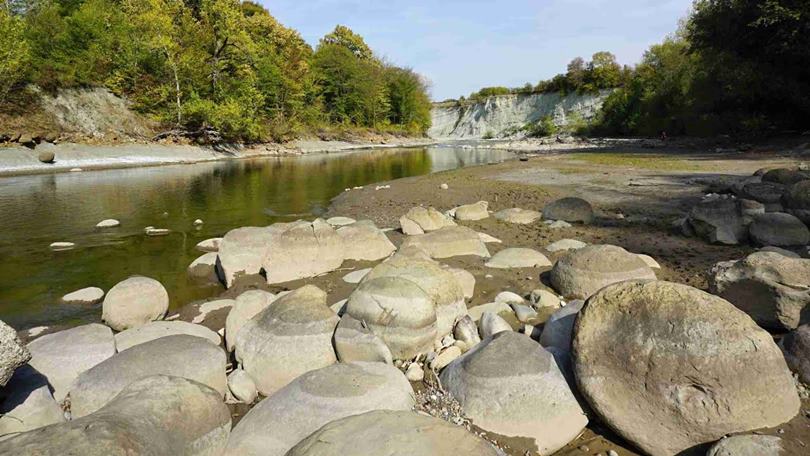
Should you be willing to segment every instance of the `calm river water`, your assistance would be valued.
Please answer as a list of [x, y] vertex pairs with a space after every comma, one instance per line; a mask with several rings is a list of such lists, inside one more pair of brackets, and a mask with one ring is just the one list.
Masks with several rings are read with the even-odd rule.
[[[106, 290], [130, 275], [144, 275], [160, 280], [168, 290], [172, 308], [221, 293], [217, 287], [202, 287], [186, 277], [187, 266], [200, 254], [194, 247], [200, 240], [221, 236], [231, 229], [243, 226], [264, 226], [277, 222], [317, 216], [324, 212], [332, 199], [347, 188], [474, 165], [503, 161], [511, 156], [507, 151], [435, 147], [415, 149], [388, 149], [336, 154], [87, 172], [0, 178], [0, 318], [18, 330], [39, 325], [99, 320], [100, 306], [84, 307], [59, 304], [60, 297], [69, 292], [94, 285]], [[116, 218], [123, 224], [118, 229], [97, 230], [94, 225], [106, 218]], [[75, 242], [77, 249], [53, 253], [48, 246], [55, 241]], [[173, 233], [164, 237], [147, 237], [143, 229], [147, 226], [170, 229]], [[206, 223], [195, 229], [193, 221], [199, 218]]]

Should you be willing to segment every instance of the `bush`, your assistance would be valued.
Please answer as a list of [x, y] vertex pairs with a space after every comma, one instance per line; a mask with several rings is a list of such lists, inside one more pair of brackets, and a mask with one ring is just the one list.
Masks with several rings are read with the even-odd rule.
[[556, 135], [558, 131], [558, 127], [554, 122], [552, 116], [545, 116], [536, 123], [528, 126], [528, 136], [533, 137], [543, 137]]

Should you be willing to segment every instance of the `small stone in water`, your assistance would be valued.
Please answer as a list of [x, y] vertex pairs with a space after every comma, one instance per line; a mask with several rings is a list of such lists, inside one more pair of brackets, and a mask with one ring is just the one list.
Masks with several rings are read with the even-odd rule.
[[199, 219], [197, 219], [192, 223], [196, 226], [199, 226], [204, 224], [203, 220]]

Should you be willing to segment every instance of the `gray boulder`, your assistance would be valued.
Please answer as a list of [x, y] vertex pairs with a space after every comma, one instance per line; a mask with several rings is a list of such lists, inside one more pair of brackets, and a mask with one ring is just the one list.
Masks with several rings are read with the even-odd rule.
[[222, 349], [199, 337], [184, 335], [176, 335], [154, 340], [135, 346], [108, 359], [81, 374], [74, 383], [70, 390], [71, 411], [74, 418], [88, 415], [100, 409], [133, 382], [150, 376], [161, 375], [186, 378], [203, 384], [217, 391], [221, 399], [225, 395], [227, 388], [225, 371], [226, 359], [225, 353]]
[[120, 282], [108, 291], [102, 306], [102, 320], [114, 330], [121, 331], [143, 325], [151, 321], [161, 319], [168, 309], [169, 303], [168, 293], [161, 283], [153, 279], [139, 276], [134, 276]]
[[691, 210], [687, 222], [691, 230], [700, 237], [711, 243], [733, 245], [743, 242], [747, 236], [747, 229], [737, 200], [731, 198], [714, 197], [704, 199]]
[[99, 456], [162, 456], [166, 455], [205, 456], [221, 454], [227, 442], [231, 423], [230, 413], [217, 392], [201, 384], [183, 378], [162, 376], [152, 376], [131, 383], [102, 408], [90, 415], [67, 422], [44, 427], [18, 435], [0, 442], [0, 453], [7, 455], [21, 455], [57, 456], [66, 455]]
[[[225, 455], [242, 456], [281, 456], [307, 436], [329, 422], [374, 410], [396, 410], [409, 411], [414, 405], [414, 391], [404, 375], [395, 367], [380, 363], [353, 363], [349, 364], [337, 364], [304, 374], [251, 409], [233, 430]], [[386, 434], [376, 434], [374, 440], [385, 440]]]
[[810, 172], [803, 170], [792, 168], [776, 168], [778, 169], [773, 169], [766, 172], [762, 175], [762, 181], [777, 183], [785, 185], [791, 185], [810, 178]]
[[402, 231], [407, 235], [414, 235], [426, 233], [438, 230], [445, 227], [449, 227], [457, 225], [450, 218], [433, 208], [414, 207], [406, 214], [400, 218], [400, 223]]
[[803, 383], [810, 384], [810, 325], [802, 325], [782, 338], [779, 345], [783, 352], [787, 363], [791, 370], [798, 374], [799, 378]]
[[776, 436], [760, 435], [739, 435], [722, 439], [712, 446], [705, 456], [780, 456], [782, 453], [782, 442], [780, 438]]
[[258, 398], [258, 392], [254, 381], [243, 369], [236, 369], [228, 375], [227, 380], [229, 389], [235, 398], [246, 404], [252, 404]]
[[465, 415], [484, 430], [506, 436], [531, 439], [541, 455], [552, 454], [577, 437], [587, 424], [588, 420], [551, 355], [538, 344], [527, 337], [513, 332], [504, 332], [487, 339], [467, 353], [450, 364], [441, 374], [442, 385], [461, 405]]
[[561, 308], [555, 312], [545, 323], [539, 340], [540, 344], [545, 348], [554, 347], [558, 348], [558, 353], [563, 353], [570, 356], [574, 325], [578, 315], [584, 305], [584, 301], [580, 300], [576, 300]]
[[5, 385], [12, 376], [16, 368], [20, 367], [30, 360], [31, 356], [18, 337], [16, 331], [0, 319], [0, 386]]
[[216, 266], [218, 259], [218, 254], [214, 252], [203, 254], [192, 262], [187, 269], [187, 272], [189, 276], [196, 280], [212, 283], [218, 283], [218, 275], [216, 271]]
[[469, 228], [460, 226], [454, 226], [452, 227], [447, 227], [422, 235], [416, 235], [408, 237], [403, 244], [401, 248], [417, 247], [426, 252], [431, 258], [438, 259], [449, 258], [459, 256], [476, 256], [489, 258], [490, 255], [485, 244], [481, 240], [477, 232]]
[[774, 212], [760, 215], [755, 217], [749, 228], [750, 238], [756, 245], [763, 246], [775, 246], [779, 247], [800, 246], [807, 245], [810, 241], [810, 231], [802, 221], [790, 214]]
[[237, 338], [239, 332], [245, 324], [260, 312], [268, 307], [276, 300], [276, 296], [271, 293], [261, 290], [250, 290], [243, 293], [236, 298], [233, 305], [226, 318], [225, 327], [226, 347], [229, 352], [233, 352]]
[[724, 298], [749, 315], [762, 327], [777, 330], [791, 330], [810, 320], [804, 309], [810, 302], [810, 284], [807, 279], [810, 275], [810, 260], [787, 257], [774, 252], [757, 252], [741, 260], [717, 263], [709, 273], [709, 291]]
[[476, 221], [489, 218], [488, 206], [488, 202], [484, 201], [480, 201], [473, 204], [458, 206], [454, 211], [454, 215], [457, 220], [464, 221]]
[[578, 222], [588, 224], [592, 222], [594, 217], [593, 209], [590, 203], [583, 199], [574, 197], [568, 197], [556, 200], [546, 205], [543, 209], [543, 218], [547, 220], [559, 220], [567, 222]]
[[378, 228], [372, 221], [364, 220], [337, 229], [337, 233], [343, 241], [344, 249], [344, 256], [346, 260], [369, 261], [377, 261], [386, 258], [396, 251], [396, 247], [391, 242], [383, 231]]
[[224, 236], [219, 244], [218, 253], [218, 273], [227, 287], [232, 287], [239, 279], [260, 278], [260, 273], [270, 240], [276, 233], [285, 228], [287, 224], [277, 224], [270, 227], [248, 227], [240, 228], [230, 231]]
[[765, 205], [766, 207], [776, 205], [780, 205], [782, 197], [786, 189], [784, 185], [772, 182], [763, 182], [757, 183], [753, 182], [743, 186], [742, 189], [741, 196], [744, 198], [756, 201]]
[[319, 218], [312, 222], [299, 221], [289, 224], [279, 229], [270, 238], [262, 265], [266, 275], [268, 284], [277, 284], [312, 277], [335, 270], [340, 267], [344, 260], [344, 251], [345, 245], [343, 239], [332, 226]]
[[25, 432], [45, 426], [65, 421], [64, 413], [51, 394], [47, 379], [30, 366], [26, 365], [17, 369], [9, 382], [0, 392], [0, 437], [15, 433]]
[[495, 213], [494, 217], [499, 220], [509, 223], [518, 224], [531, 224], [541, 219], [542, 215], [540, 212], [518, 208], [511, 208], [509, 209], [505, 209]]
[[464, 342], [467, 347], [470, 348], [481, 342], [481, 339], [476, 324], [469, 315], [465, 315], [455, 324], [453, 335], [456, 340]]
[[714, 441], [728, 434], [776, 426], [788, 421], [798, 413], [800, 402], [790, 373], [778, 348], [769, 334], [757, 326], [749, 317], [721, 298], [685, 285], [659, 281], [629, 281], [607, 287], [589, 299], [576, 322], [573, 345], [573, 363], [579, 390], [603, 422], [647, 454], [673, 455], [700, 444]]
[[501, 317], [497, 314], [493, 312], [484, 312], [480, 321], [480, 333], [482, 340], [503, 332], [513, 332], [513, 328]]
[[222, 339], [220, 335], [202, 325], [181, 321], [159, 321], [148, 323], [143, 326], [126, 330], [115, 335], [115, 345], [118, 353], [141, 344], [157, 339], [173, 335], [186, 335], [199, 337], [208, 341], [217, 346], [221, 345]]
[[391, 351], [382, 339], [374, 334], [364, 323], [344, 314], [338, 324], [334, 336], [334, 344], [338, 359], [341, 363], [360, 362], [381, 362], [389, 364], [393, 363]]
[[810, 177], [807, 180], [801, 181], [789, 187], [783, 198], [783, 204], [786, 210], [803, 221], [806, 224], [810, 225]]
[[515, 268], [526, 268], [549, 267], [552, 265], [546, 256], [535, 250], [527, 248], [508, 248], [495, 254], [485, 265], [490, 268], [504, 269]]
[[555, 290], [564, 296], [577, 299], [586, 299], [605, 286], [622, 281], [637, 279], [655, 280], [656, 276], [654, 272], [642, 259], [620, 247], [611, 245], [591, 245], [580, 249], [569, 252], [558, 261], [551, 270], [550, 281]]

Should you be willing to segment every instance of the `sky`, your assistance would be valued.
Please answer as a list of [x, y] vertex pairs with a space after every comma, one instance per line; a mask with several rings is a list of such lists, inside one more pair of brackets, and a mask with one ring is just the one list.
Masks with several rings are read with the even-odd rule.
[[568, 62], [578, 56], [588, 59], [593, 53], [606, 50], [614, 53], [621, 64], [636, 64], [646, 49], [677, 29], [678, 21], [687, 15], [693, 0], [386, 0], [259, 0], [280, 22], [299, 31], [305, 40], [315, 46], [320, 38], [339, 24], [348, 26], [361, 35], [376, 53], [397, 65], [410, 67], [428, 79], [434, 101], [467, 95], [485, 86], [521, 86], [528, 82], [535, 83], [564, 72]]

